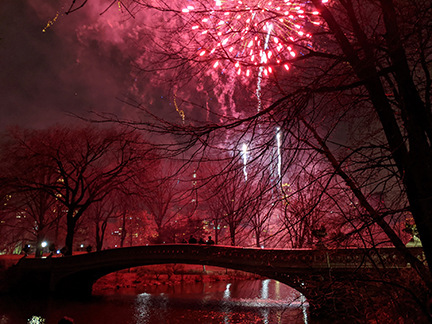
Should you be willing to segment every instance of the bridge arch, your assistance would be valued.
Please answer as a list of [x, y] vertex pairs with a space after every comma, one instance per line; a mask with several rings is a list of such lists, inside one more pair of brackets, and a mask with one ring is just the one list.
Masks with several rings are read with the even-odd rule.
[[[284, 272], [275, 270], [269, 259], [263, 258], [266, 253], [269, 257], [273, 250], [247, 249], [224, 246], [217, 246], [176, 244], [174, 245], [156, 245], [141, 247], [121, 248], [59, 259], [62, 264], [53, 269], [50, 281], [50, 291], [55, 293], [76, 295], [91, 294], [93, 284], [100, 278], [110, 273], [130, 268], [149, 265], [166, 264], [186, 264], [214, 266], [252, 273], [271, 279], [279, 281], [303, 293], [301, 283], [296, 276], [291, 276]], [[258, 250], [259, 256], [255, 255]], [[70, 263], [74, 259], [73, 265]]]
[[[257, 274], [267, 278], [274, 279], [291, 287], [302, 293], [308, 300], [310, 307], [315, 313], [319, 313], [319, 308], [332, 310], [336, 304], [354, 305], [351, 301], [346, 301], [346, 293], [352, 282], [359, 279], [363, 283], [384, 271], [390, 276], [397, 275], [401, 268], [412, 268], [403, 258], [398, 258], [395, 248], [367, 249], [292, 250], [246, 248], [189, 244], [174, 244], [170, 245], [156, 245], [122, 248], [59, 258], [48, 258], [44, 259], [24, 258], [16, 265], [9, 269], [7, 276], [10, 291], [33, 291], [69, 295], [90, 295], [94, 281], [106, 274], [127, 268], [156, 264], [181, 263], [216, 266], [244, 271]], [[412, 254], [422, 259], [422, 252], [421, 248], [410, 248]]]

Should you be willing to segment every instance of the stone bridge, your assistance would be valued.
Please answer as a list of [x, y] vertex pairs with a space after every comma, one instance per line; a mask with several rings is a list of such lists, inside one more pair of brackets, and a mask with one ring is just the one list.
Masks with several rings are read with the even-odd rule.
[[[293, 249], [289, 250], [231, 247], [227, 246], [188, 244], [164, 244], [122, 248], [64, 257], [40, 258], [23, 258], [7, 272], [9, 290], [16, 292], [23, 291], [35, 291], [39, 293], [53, 293], [67, 295], [80, 295], [91, 294], [92, 286], [97, 279], [109, 273], [128, 268], [149, 265], [174, 263], [216, 266], [249, 272], [280, 281], [302, 292], [312, 305], [317, 298], [327, 294], [329, 290], [334, 291], [335, 283], [351, 282], [353, 280], [362, 280], [384, 274], [393, 275], [403, 268], [411, 268], [404, 259], [399, 256], [394, 248], [366, 249]], [[413, 254], [422, 259], [423, 252], [421, 248], [410, 248]]]

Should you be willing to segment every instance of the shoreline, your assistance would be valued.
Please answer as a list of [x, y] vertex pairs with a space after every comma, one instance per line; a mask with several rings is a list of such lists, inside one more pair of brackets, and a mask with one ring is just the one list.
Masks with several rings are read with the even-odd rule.
[[250, 280], [263, 279], [258, 275], [241, 271], [210, 266], [206, 266], [181, 264], [166, 264], [164, 265], [155, 265], [132, 268], [123, 270], [109, 274], [97, 280], [93, 285], [93, 291], [114, 290], [124, 288], [128, 288], [143, 289], [147, 287], [165, 285], [170, 286], [183, 283], [224, 281], [235, 280]]

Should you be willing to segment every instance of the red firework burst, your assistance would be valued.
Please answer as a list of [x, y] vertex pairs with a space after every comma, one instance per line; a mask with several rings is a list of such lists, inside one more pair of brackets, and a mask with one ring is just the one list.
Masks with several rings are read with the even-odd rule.
[[198, 58], [212, 62], [213, 68], [224, 67], [233, 67], [239, 75], [244, 72], [246, 76], [250, 75], [253, 68], [262, 67], [264, 75], [272, 73], [275, 66], [283, 66], [289, 71], [289, 61], [296, 57], [296, 46], [310, 46], [311, 35], [308, 31], [312, 26], [321, 24], [318, 11], [314, 10], [310, 1], [266, 0], [224, 0], [208, 1], [198, 1], [181, 10], [185, 15], [191, 30], [195, 32], [194, 37]]

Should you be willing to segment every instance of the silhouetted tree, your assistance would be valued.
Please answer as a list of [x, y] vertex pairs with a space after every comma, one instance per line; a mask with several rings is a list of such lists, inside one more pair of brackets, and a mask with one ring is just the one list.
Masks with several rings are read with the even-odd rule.
[[156, 228], [156, 243], [162, 243], [165, 236], [164, 232], [172, 225], [171, 223], [182, 217], [188, 217], [193, 215], [195, 209], [195, 205], [192, 201], [191, 193], [193, 188], [191, 184], [194, 180], [193, 178], [187, 179], [187, 175], [185, 175], [181, 163], [164, 161], [153, 167], [152, 171], [141, 175], [139, 179], [142, 190], [140, 196], [143, 206], [153, 218]]
[[[76, 129], [71, 129], [58, 126], [50, 129], [33, 131], [19, 130], [13, 133], [12, 144], [15, 148], [14, 154], [10, 159], [11, 163], [10, 168], [17, 170], [15, 178], [22, 188], [42, 191], [61, 202], [67, 211], [66, 216], [67, 227], [66, 244], [69, 254], [72, 254], [75, 228], [78, 221], [91, 204], [102, 200], [111, 192], [133, 176], [133, 170], [145, 156], [145, 152], [149, 149], [137, 133], [120, 128], [108, 128], [84, 127]], [[51, 174], [51, 182], [43, 182], [36, 178], [28, 176], [36, 172], [42, 172]], [[22, 167], [23, 164], [30, 167], [32, 172]]]

